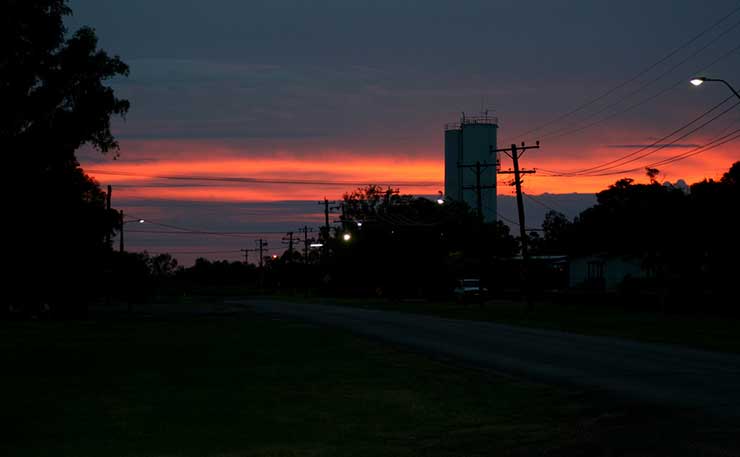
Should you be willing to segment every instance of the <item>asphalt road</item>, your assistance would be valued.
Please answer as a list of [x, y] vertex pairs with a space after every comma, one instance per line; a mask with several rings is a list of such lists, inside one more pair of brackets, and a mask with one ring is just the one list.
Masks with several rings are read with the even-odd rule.
[[740, 355], [702, 351], [668, 345], [641, 343], [617, 338], [586, 336], [554, 331], [533, 329], [486, 322], [455, 320], [395, 312], [328, 305], [293, 303], [260, 299], [239, 302], [257, 312], [281, 315], [323, 325], [334, 326], [422, 351], [445, 356], [483, 368], [536, 380], [600, 389], [633, 398], [699, 409], [709, 413], [740, 416]]

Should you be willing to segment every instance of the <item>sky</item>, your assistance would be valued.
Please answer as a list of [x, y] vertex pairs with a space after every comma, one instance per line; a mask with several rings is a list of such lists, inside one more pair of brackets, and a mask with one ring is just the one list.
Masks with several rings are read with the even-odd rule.
[[[485, 111], [499, 118], [499, 146], [541, 140], [541, 149], [526, 152], [521, 166], [539, 170], [525, 179], [524, 190], [540, 200], [528, 199], [529, 226], [538, 225], [547, 204], [573, 216], [595, 201], [593, 195], [623, 176], [646, 182], [642, 167], [695, 149], [740, 127], [740, 110], [731, 99], [674, 137], [662, 138], [730, 97], [732, 93], [716, 82], [693, 88], [687, 81], [697, 74], [726, 79], [740, 88], [740, 9], [739, 1], [714, 0], [698, 5], [687, 0], [455, 1], [352, 0], [304, 1], [70, 0], [74, 15], [66, 22], [71, 31], [85, 24], [96, 28], [101, 47], [130, 64], [131, 76], [110, 81], [119, 95], [133, 105], [125, 120], [114, 121], [114, 133], [122, 145], [118, 160], [85, 148], [77, 154], [84, 169], [104, 186], [112, 184], [114, 205], [132, 219], [145, 218], [146, 224], [127, 224], [126, 249], [173, 253], [186, 266], [198, 256], [236, 260], [261, 237], [269, 240], [268, 252], [281, 253], [283, 233], [323, 223], [323, 208], [316, 203], [326, 197], [333, 201], [362, 183], [392, 184], [408, 194], [433, 195], [443, 188], [443, 124], [457, 121], [462, 113], [475, 114]], [[716, 179], [740, 158], [740, 141], [731, 142], [680, 161], [658, 165], [661, 181]], [[562, 175], [612, 161], [629, 153], [634, 161], [610, 168], [605, 176]], [[512, 190], [502, 176], [499, 191], [501, 218], [515, 219]], [[239, 178], [235, 182], [178, 180], [163, 177]], [[719, 118], [684, 138], [676, 138], [726, 110]], [[191, 229], [211, 234], [188, 234], [170, 227]]]

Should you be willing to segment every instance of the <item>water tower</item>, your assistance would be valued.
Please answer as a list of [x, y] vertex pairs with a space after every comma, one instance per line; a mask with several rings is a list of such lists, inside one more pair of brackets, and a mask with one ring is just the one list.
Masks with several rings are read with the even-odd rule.
[[498, 118], [489, 116], [487, 112], [479, 116], [466, 116], [464, 112], [459, 122], [445, 125], [445, 196], [452, 199], [466, 202], [474, 211], [478, 206], [478, 181], [476, 163], [480, 163], [480, 181], [481, 205], [484, 221], [488, 223], [497, 222], [497, 200], [496, 177], [499, 160], [498, 156], [489, 151], [497, 149], [497, 140]]

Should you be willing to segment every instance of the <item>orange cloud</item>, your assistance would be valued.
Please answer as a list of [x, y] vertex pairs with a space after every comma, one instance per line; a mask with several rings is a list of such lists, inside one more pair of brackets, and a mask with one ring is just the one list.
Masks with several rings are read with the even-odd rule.
[[[441, 145], [439, 154], [403, 153], [394, 151], [373, 155], [347, 150], [291, 153], [282, 151], [267, 155], [244, 156], [244, 151], [228, 146], [199, 142], [179, 142], [169, 141], [135, 142], [132, 155], [124, 149], [124, 159], [100, 164], [83, 164], [90, 174], [104, 184], [118, 185], [116, 196], [131, 200], [171, 200], [221, 202], [258, 202], [292, 200], [316, 200], [326, 196], [334, 200], [361, 183], [387, 183], [397, 185], [403, 193], [418, 195], [432, 195], [443, 188], [444, 163]], [[528, 152], [521, 161], [524, 168], [541, 168], [541, 173], [525, 176], [525, 190], [531, 194], [552, 193], [595, 193], [623, 177], [647, 180], [642, 170], [605, 176], [547, 177], [544, 170], [577, 170], [597, 165], [629, 153], [630, 149], [617, 149], [607, 146], [589, 147], [582, 153], [572, 148], [564, 152], [552, 151], [544, 144], [542, 149]], [[690, 183], [704, 179], [720, 177], [739, 156], [737, 146], [728, 145], [685, 160], [658, 167], [661, 171], [661, 179], [673, 181], [683, 179]], [[347, 182], [347, 185], [252, 183], [254, 182], [228, 183], [209, 181], [177, 181], [153, 178], [157, 176], [251, 178], [263, 180], [302, 180], [324, 182]], [[608, 171], [639, 167], [687, 151], [683, 149], [665, 148], [645, 158]], [[511, 179], [511, 175], [499, 175], [499, 195], [512, 193], [506, 182]], [[502, 169], [510, 169], [509, 159], [503, 156]], [[146, 158], [137, 162], [137, 156]], [[157, 159], [160, 151], [163, 159]], [[125, 160], [128, 154], [133, 160]]]

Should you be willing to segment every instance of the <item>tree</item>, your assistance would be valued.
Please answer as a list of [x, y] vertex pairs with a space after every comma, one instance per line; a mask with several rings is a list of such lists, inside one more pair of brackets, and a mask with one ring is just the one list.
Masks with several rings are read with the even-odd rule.
[[635, 184], [632, 179], [626, 178], [618, 181], [605, 190], [598, 193], [596, 205], [583, 211], [575, 220], [570, 245], [571, 251], [575, 253], [606, 253], [624, 255], [642, 255], [646, 253], [660, 253], [673, 251], [672, 246], [680, 245], [686, 235], [688, 215], [685, 210], [687, 196], [679, 189], [660, 185], [656, 182], [651, 184]]
[[147, 256], [147, 263], [150, 275], [156, 279], [161, 279], [171, 277], [175, 274], [178, 268], [178, 262], [169, 254], [165, 253], [152, 256]]
[[518, 247], [505, 224], [480, 224], [476, 214], [465, 203], [449, 200], [441, 205], [434, 200], [400, 193], [397, 189], [368, 186], [345, 194], [343, 219], [346, 230], [353, 233], [349, 243], [337, 238], [329, 241], [329, 249], [333, 254], [331, 275], [335, 282], [345, 288], [371, 293], [383, 290], [383, 294], [427, 295], [451, 290], [453, 278], [464, 275], [482, 275], [494, 257], [511, 257]]
[[[643, 265], [652, 272], [651, 279], [670, 289], [671, 297], [687, 303], [708, 302], [706, 294], [714, 294], [715, 298], [736, 293], [736, 280], [740, 273], [737, 260], [740, 256], [740, 240], [733, 231], [740, 223], [740, 162], [735, 162], [719, 181], [707, 179], [691, 185], [689, 194], [676, 187], [661, 185], [654, 180], [651, 184], [636, 184], [630, 179], [622, 179], [597, 194], [597, 204], [581, 213], [565, 233], [571, 233], [567, 237], [570, 254], [607, 254], [615, 256], [629, 256], [642, 259]], [[729, 302], [725, 300], [713, 300], [718, 305]]]
[[546, 213], [542, 226], [544, 234], [544, 238], [542, 244], [542, 254], [562, 254], [567, 253], [572, 229], [572, 224], [563, 213], [551, 210]]
[[[10, 229], [11, 248], [6, 259], [14, 266], [10, 280], [16, 286], [13, 300], [29, 300], [28, 290], [44, 290], [43, 300], [77, 299], [83, 292], [93, 292], [101, 280], [95, 274], [103, 269], [101, 264], [106, 248], [103, 238], [115, 228], [116, 216], [105, 209], [105, 197], [98, 184], [83, 173], [74, 153], [86, 143], [103, 153], [118, 154], [118, 145], [110, 129], [110, 117], [125, 114], [129, 107], [128, 101], [117, 98], [112, 88], [105, 85], [106, 80], [128, 74], [128, 67], [117, 57], [112, 57], [97, 48], [97, 38], [93, 29], [85, 27], [68, 36], [63, 20], [71, 11], [65, 0], [5, 0], [2, 7], [3, 15], [0, 31], [0, 148], [9, 173], [5, 182], [10, 200], [7, 210], [14, 217]], [[37, 285], [32, 289], [23, 286], [31, 280]]]
[[651, 184], [657, 183], [657, 177], [660, 173], [659, 169], [655, 168], [647, 167], [645, 167], [646, 175], [647, 175], [649, 179]]

